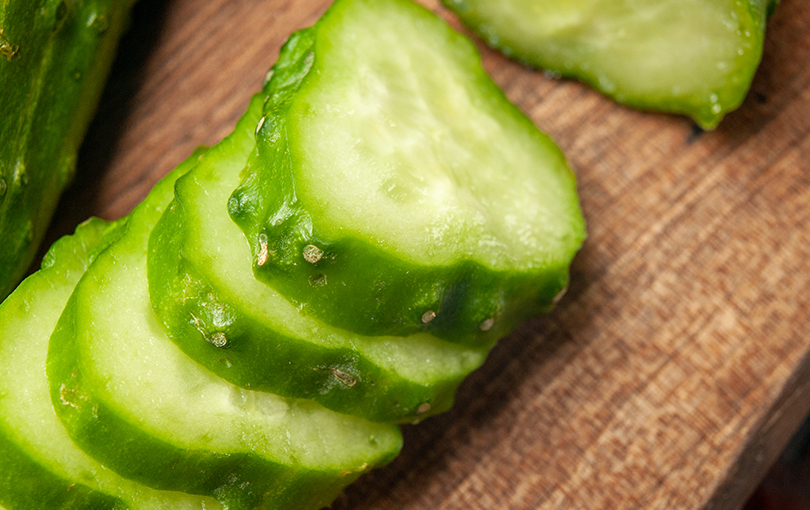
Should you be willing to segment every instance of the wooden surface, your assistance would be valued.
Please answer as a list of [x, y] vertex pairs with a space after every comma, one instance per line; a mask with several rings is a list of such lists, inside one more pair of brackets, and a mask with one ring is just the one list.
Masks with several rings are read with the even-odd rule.
[[[810, 36], [810, 4], [805, 0], [784, 0], [769, 26], [764, 61], [745, 105], [714, 132], [701, 133], [685, 118], [636, 112], [620, 107], [578, 83], [551, 80], [484, 49], [484, 64], [509, 97], [561, 145], [577, 174], [590, 237], [573, 266], [571, 290], [552, 314], [529, 322], [499, 344], [484, 367], [463, 384], [454, 411], [405, 428], [406, 448], [395, 463], [360, 480], [334, 506], [338, 509], [438, 510], [443, 509], [491, 509], [738, 508], [810, 408]], [[312, 24], [329, 3], [315, 0], [140, 0], [101, 107], [82, 152], [77, 182], [64, 198], [50, 237], [67, 232], [91, 213], [112, 219], [127, 213], [164, 174], [200, 144], [212, 144], [230, 131], [291, 31]], [[451, 20], [435, 0], [425, 3]]]

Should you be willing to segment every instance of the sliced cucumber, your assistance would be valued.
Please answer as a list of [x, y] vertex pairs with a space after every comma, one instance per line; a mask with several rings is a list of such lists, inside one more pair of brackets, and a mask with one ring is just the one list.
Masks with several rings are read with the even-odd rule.
[[[310, 398], [331, 409], [375, 421], [411, 421], [449, 409], [456, 389], [465, 376], [484, 362], [486, 350], [460, 347], [423, 334], [407, 338], [364, 338], [331, 328], [304, 316], [283, 297], [253, 278], [250, 251], [242, 233], [227, 215], [227, 201], [253, 148], [255, 127], [261, 115], [262, 104], [257, 97], [231, 137], [209, 151], [194, 170], [176, 183], [176, 200], [157, 225], [150, 239], [149, 271], [150, 293], [155, 311], [167, 327], [170, 338], [190, 356], [222, 377], [240, 386], [300, 398]], [[282, 94], [301, 60], [309, 59], [311, 39], [305, 31], [294, 35], [283, 49], [268, 89], [273, 96]]]
[[45, 371], [49, 337], [70, 294], [92, 257], [122, 231], [123, 222], [110, 225], [101, 220], [92, 219], [77, 228], [75, 235], [63, 238], [54, 244], [46, 256], [43, 269], [28, 278], [0, 307], [0, 365], [3, 369], [0, 373], [0, 505], [9, 510], [46, 509], [50, 510], [111, 509], [211, 509], [222, 508], [214, 499], [171, 492], [158, 492], [122, 478], [86, 456], [72, 442], [54, 412]]
[[618, 101], [634, 107], [686, 114], [707, 129], [714, 128], [727, 113], [737, 108], [743, 101], [761, 58], [767, 14], [777, 5], [775, 0], [442, 0], [470, 27], [496, 48], [528, 64], [583, 81]]
[[301, 61], [294, 92], [269, 100], [257, 139], [257, 149], [242, 185], [234, 192], [229, 205], [232, 218], [245, 231], [252, 248], [256, 276], [299, 305], [304, 312], [330, 324], [364, 335], [408, 335], [425, 331], [455, 342], [489, 346], [528, 316], [548, 310], [568, 282], [567, 269], [585, 234], [574, 178], [557, 146], [510, 102], [484, 72], [474, 45], [424, 8], [406, 0], [337, 0], [313, 29], [312, 57]]
[[155, 488], [216, 497], [227, 509], [318, 509], [328, 504], [342, 489], [362, 473], [393, 458], [401, 446], [401, 434], [395, 425], [381, 425], [328, 411], [317, 404], [239, 389], [197, 365], [168, 340], [150, 308], [145, 259], [150, 231], [172, 198], [172, 184], [196, 161], [190, 161], [161, 182], [130, 217], [126, 234], [99, 256], [75, 289], [52, 337], [48, 363], [52, 402], [71, 436], [82, 449], [123, 475]]

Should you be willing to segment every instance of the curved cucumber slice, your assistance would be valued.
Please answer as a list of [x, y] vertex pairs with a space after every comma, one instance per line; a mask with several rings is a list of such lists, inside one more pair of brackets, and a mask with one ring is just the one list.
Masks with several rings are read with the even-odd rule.
[[85, 451], [123, 475], [155, 488], [216, 497], [227, 509], [274, 508], [318, 509], [324, 506], [360, 474], [395, 457], [402, 443], [397, 426], [375, 424], [328, 411], [313, 403], [239, 389], [197, 365], [166, 338], [150, 307], [146, 270], [147, 243], [152, 228], [171, 199], [173, 181], [195, 163], [191, 160], [162, 181], [131, 215], [125, 235], [101, 254], [78, 284], [53, 334], [48, 360], [51, 397], [58, 414], [72, 438]]
[[[149, 271], [150, 293], [154, 309], [166, 326], [170, 338], [191, 357], [219, 375], [239, 386], [299, 398], [310, 398], [330, 409], [376, 421], [411, 421], [449, 409], [456, 389], [465, 376], [483, 363], [487, 351], [453, 345], [423, 334], [407, 338], [364, 338], [331, 328], [304, 316], [284, 298], [252, 277], [250, 250], [239, 228], [230, 219], [226, 211], [229, 194], [239, 184], [239, 172], [243, 169], [255, 142], [254, 131], [260, 116], [263, 96], [257, 96], [233, 134], [206, 154], [195, 169], [176, 184], [176, 200], [160, 220], [150, 239]], [[307, 58], [311, 41], [305, 33], [297, 33], [283, 49], [268, 87], [271, 95], [280, 93], [299, 60]]]
[[615, 100], [637, 108], [657, 110], [688, 115], [704, 128], [713, 129], [726, 114], [742, 104], [762, 55], [766, 17], [778, 1], [770, 0], [442, 0], [470, 27], [496, 48], [528, 64], [583, 81]]
[[124, 479], [88, 457], [74, 445], [54, 412], [45, 371], [49, 337], [70, 294], [92, 258], [122, 229], [123, 223], [109, 224], [99, 219], [92, 219], [78, 227], [75, 234], [61, 239], [51, 247], [41, 270], [28, 278], [0, 307], [0, 364], [3, 368], [0, 374], [0, 505], [9, 510], [47, 509], [51, 510], [108, 509], [166, 509], [199, 510], [222, 508], [214, 499], [169, 492], [159, 492]]
[[574, 178], [557, 146], [512, 105], [485, 73], [472, 43], [424, 8], [405, 0], [338, 0], [312, 29], [312, 57], [301, 61], [297, 89], [269, 100], [257, 139], [257, 149], [243, 183], [233, 194], [229, 206], [233, 219], [245, 232], [253, 250], [255, 274], [302, 308], [304, 312], [334, 326], [365, 335], [408, 335], [424, 331], [465, 345], [489, 346], [528, 316], [548, 310], [568, 280], [567, 269], [585, 234]]

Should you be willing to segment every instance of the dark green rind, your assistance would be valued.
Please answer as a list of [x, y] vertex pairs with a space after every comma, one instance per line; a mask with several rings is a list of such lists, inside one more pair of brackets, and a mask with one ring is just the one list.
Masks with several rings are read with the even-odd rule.
[[[740, 30], [751, 31], [751, 51], [747, 51], [743, 62], [730, 71], [718, 70], [714, 74], [701, 72], [700, 80], [705, 83], [715, 83], [711, 92], [680, 91], [676, 93], [671, 89], [680, 85], [672, 82], [668, 90], [650, 88], [644, 93], [635, 93], [613, 85], [614, 80], [590, 69], [574, 58], [564, 62], [539, 46], [546, 41], [538, 34], [535, 47], [519, 41], [518, 29], [495, 19], [488, 13], [482, 12], [477, 6], [486, 5], [509, 6], [514, 10], [520, 9], [513, 0], [442, 0], [444, 5], [456, 13], [465, 25], [478, 34], [491, 46], [527, 65], [547, 70], [556, 75], [581, 81], [620, 103], [637, 109], [658, 111], [689, 116], [704, 129], [714, 129], [726, 114], [738, 108], [744, 100], [762, 56], [766, 20], [775, 9], [780, 0], [744, 0], [735, 6], [735, 14], [742, 24]], [[558, 44], [573, 49], [579, 44], [592, 45], [582, 51], [598, 53], [601, 34], [589, 32], [585, 28], [571, 27], [560, 36], [572, 39]], [[665, 62], [690, 44], [689, 40], [672, 40], [666, 55], [644, 55]], [[660, 34], [660, 27], [649, 26], [650, 41]], [[693, 71], [686, 66], [679, 66], [681, 73], [688, 74]], [[688, 6], [682, 6], [683, 12], [700, 14]], [[654, 22], [671, 24], [678, 22], [669, 18]], [[631, 63], [636, 56], [628, 54], [624, 58]], [[532, 19], [532, 14], [526, 12], [522, 19]], [[643, 49], [647, 44], [639, 40], [637, 46]], [[612, 8], [620, 3], [607, 4]], [[633, 8], [644, 10], [637, 4]], [[716, 101], [710, 101], [713, 93]], [[607, 46], [610, 41], [601, 41]], [[640, 81], [645, 78], [636, 76]]]
[[6, 510], [25, 509], [74, 510], [78, 509], [97, 510], [123, 510], [128, 508], [123, 502], [111, 496], [93, 490], [84, 485], [60, 478], [30, 459], [25, 452], [0, 435], [0, 455], [2, 459], [0, 475], [0, 506]]
[[[251, 158], [242, 184], [234, 191], [229, 204], [230, 215], [246, 234], [254, 256], [254, 271], [257, 278], [273, 287], [308, 314], [328, 324], [365, 336], [406, 336], [418, 333], [429, 333], [445, 340], [473, 347], [490, 347], [526, 318], [549, 311], [568, 282], [568, 265], [585, 237], [584, 223], [577, 209], [568, 240], [569, 251], [538, 270], [528, 271], [493, 270], [473, 261], [463, 260], [448, 266], [434, 266], [414, 263], [357, 238], [328, 239], [319, 235], [319, 219], [310, 214], [305, 203], [297, 193], [294, 174], [297, 162], [291, 148], [290, 110], [298, 98], [297, 91], [316, 86], [322, 78], [318, 69], [318, 45], [329, 47], [329, 40], [319, 42], [318, 31], [324, 20], [340, 17], [347, 1], [338, 1], [305, 36], [312, 39], [313, 59], [302, 59], [290, 74], [289, 85], [265, 105], [265, 120], [257, 134], [257, 150]], [[566, 192], [576, 205], [576, 185], [562, 154], [504, 95], [485, 73], [470, 42], [442, 23], [420, 5], [408, 5], [424, 23], [448, 32], [447, 39], [465, 49], [476, 65], [470, 65], [472, 77], [484, 95], [510, 113], [518, 125], [537, 134], [547, 146], [556, 165], [569, 171]], [[316, 263], [308, 263], [302, 255], [308, 245], [318, 246], [324, 253]]]
[[469, 372], [449, 374], [445, 377], [423, 382], [410, 381], [377, 365], [355, 350], [347, 347], [328, 347], [308, 340], [283, 334], [241, 308], [225, 291], [219, 291], [191, 264], [176, 254], [182, 252], [181, 236], [186, 229], [180, 205], [176, 201], [161, 218], [150, 239], [150, 295], [171, 339], [188, 355], [219, 376], [241, 387], [290, 397], [311, 399], [329, 409], [377, 422], [412, 422], [448, 410], [452, 405], [456, 389]]
[[[313, 430], [324, 441], [328, 434], [338, 429], [340, 439], [361, 437], [368, 445], [335, 444], [334, 448], [351, 454], [342, 453], [343, 465], [325, 453], [317, 466], [294, 459], [261, 457], [256, 451], [277, 443], [270, 451], [284, 452], [290, 436], [271, 436], [258, 427], [275, 408], [249, 407], [269, 404], [239, 404], [239, 415], [215, 416], [187, 415], [194, 406], [207, 412], [211, 404], [223, 405], [222, 400], [184, 400], [183, 406], [160, 404], [156, 399], [172, 398], [178, 383], [152, 374], [152, 370], [187, 384], [214, 384], [218, 397], [228, 394], [228, 410], [237, 409], [231, 399], [248, 398], [186, 358], [173, 353], [151, 313], [146, 282], [146, 256], [149, 233], [171, 199], [174, 181], [198, 162], [195, 155], [157, 185], [144, 202], [131, 214], [125, 235], [101, 254], [76, 288], [52, 336], [47, 361], [52, 400], [57, 413], [74, 441], [87, 453], [124, 476], [154, 488], [215, 497], [229, 510], [258, 508], [312, 510], [325, 506], [347, 485], [366, 470], [390, 461], [401, 448], [401, 436], [396, 426], [383, 426], [336, 414], [307, 402], [288, 403], [291, 409], [286, 416], [308, 417], [311, 431], [292, 431], [298, 442]], [[141, 371], [122, 382], [123, 372], [98, 365], [97, 356], [126, 367], [137, 364]], [[222, 451], [222, 441], [241, 445], [244, 437], [253, 438], [248, 451]], [[140, 360], [121, 353], [124, 345], [138, 346]], [[167, 420], [180, 430], [179, 437], [165, 429]], [[290, 447], [295, 452], [317, 447], [298, 443]], [[355, 450], [375, 452], [361, 461]], [[205, 390], [185, 387], [184, 397]], [[126, 398], [151, 399], [151, 403], [131, 401]], [[147, 405], [149, 410], [133, 411], [136, 405]], [[99, 321], [115, 329], [99, 330]], [[108, 317], [102, 321], [99, 314], [108, 308]], [[133, 390], [137, 397], [119, 396]], [[319, 418], [330, 422], [317, 426]], [[164, 411], [172, 414], [173, 418], [165, 418]], [[221, 422], [227, 430], [215, 427]]]
[[[222, 208], [223, 221], [230, 222], [226, 214], [226, 197], [219, 203], [214, 189], [224, 189], [223, 198], [238, 182], [237, 171], [243, 168], [254, 145], [254, 134], [265, 98], [270, 95], [269, 104], [277, 103], [296, 87], [302, 62], [311, 61], [311, 34], [310, 30], [295, 33], [284, 47], [263, 93], [256, 96], [232, 135], [208, 153], [193, 172], [179, 180], [175, 188], [176, 199], [158, 223], [150, 237], [148, 268], [151, 300], [155, 313], [162, 321], [170, 338], [188, 355], [221, 377], [241, 387], [290, 397], [311, 399], [332, 410], [379, 422], [412, 422], [449, 409], [452, 405], [454, 393], [461, 381], [485, 359], [485, 351], [457, 348], [435, 339], [364, 339], [338, 331], [330, 331], [315, 323], [293, 327], [298, 310], [290, 306], [279, 296], [255, 295], [253, 290], [217, 273], [205, 257], [229, 260], [222, 272], [231, 274], [250, 267], [249, 254], [223, 248], [235, 241], [218, 226], [200, 227], [209, 224], [200, 218], [201, 212]], [[394, 353], [365, 355], [368, 344], [398, 341], [410, 346], [409, 359], [401, 359]], [[445, 368], [430, 377], [402, 376], [402, 365], [418, 363], [418, 359]], [[245, 294], [264, 300], [267, 305], [259, 310], [246, 308], [241, 297]], [[394, 357], [393, 368], [379, 364], [379, 357]], [[441, 360], [449, 357], [455, 358], [452, 368]], [[340, 340], [327, 342], [318, 339], [331, 335]], [[210, 234], [197, 234], [199, 228], [210, 228]]]
[[48, 224], [61, 192], [74, 174], [77, 152], [93, 114], [114, 57], [119, 38], [125, 29], [129, 12], [134, 0], [8, 0], [0, 3], [0, 139], [0, 229], [0, 299], [8, 294], [28, 267]]
[[[32, 458], [31, 453], [14, 439], [14, 431], [7, 430], [4, 420], [0, 417], [0, 505], [7, 510], [38, 509], [69, 510], [77, 509], [98, 510], [122, 510], [130, 508], [117, 498], [100, 492], [74, 480], [66, 479], [54, 473], [51, 469]], [[49, 266], [29, 277], [0, 307], [0, 324], [10, 324], [22, 317], [34, 317], [28, 308], [43, 304], [50, 305], [55, 297], [44, 300], [40, 297], [45, 288], [53, 288], [52, 294], [61, 291], [65, 299], [87, 266], [90, 253], [108, 227], [107, 223], [95, 218], [77, 228], [75, 235], [62, 238], [54, 244], [48, 252]], [[6, 390], [0, 385], [0, 399], [6, 397]], [[6, 338], [0, 352], [8, 343], [13, 342], [12, 338]], [[43, 322], [43, 317], [37, 317], [38, 321]]]
[[46, 375], [46, 363], [50, 336], [75, 285], [98, 254], [125, 230], [126, 219], [112, 224], [93, 218], [78, 227], [74, 235], [62, 238], [53, 245], [45, 257], [42, 269], [25, 280], [0, 306], [0, 364], [5, 368], [0, 373], [0, 507], [9, 510], [49, 509], [78, 510], [121, 510], [129, 508], [144, 510], [215, 510], [222, 507], [214, 499], [171, 492], [159, 492], [120, 477], [88, 457], [73, 443], [56, 415], [51, 402], [50, 389]]
[[52, 337], [48, 375], [52, 384], [52, 398], [57, 413], [78, 446], [123, 476], [159, 490], [170, 490], [213, 497], [222, 503], [225, 510], [274, 509], [318, 509], [330, 504], [344, 488], [362, 473], [322, 472], [291, 469], [287, 466], [271, 463], [254, 455], [244, 453], [224, 454], [203, 450], [184, 449], [156, 438], [121, 417], [119, 412], [96, 397], [92, 387], [83, 376], [74, 334], [75, 302], [70, 300]]

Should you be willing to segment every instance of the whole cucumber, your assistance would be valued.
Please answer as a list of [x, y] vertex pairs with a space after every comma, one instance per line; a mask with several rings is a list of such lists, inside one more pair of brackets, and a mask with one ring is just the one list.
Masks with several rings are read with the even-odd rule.
[[36, 251], [52, 215], [60, 194], [74, 174], [78, 149], [94, 112], [114, 57], [118, 41], [126, 27], [129, 11], [136, 0], [6, 0], [0, 3], [0, 141], [0, 295], [4, 298], [24, 274]]

